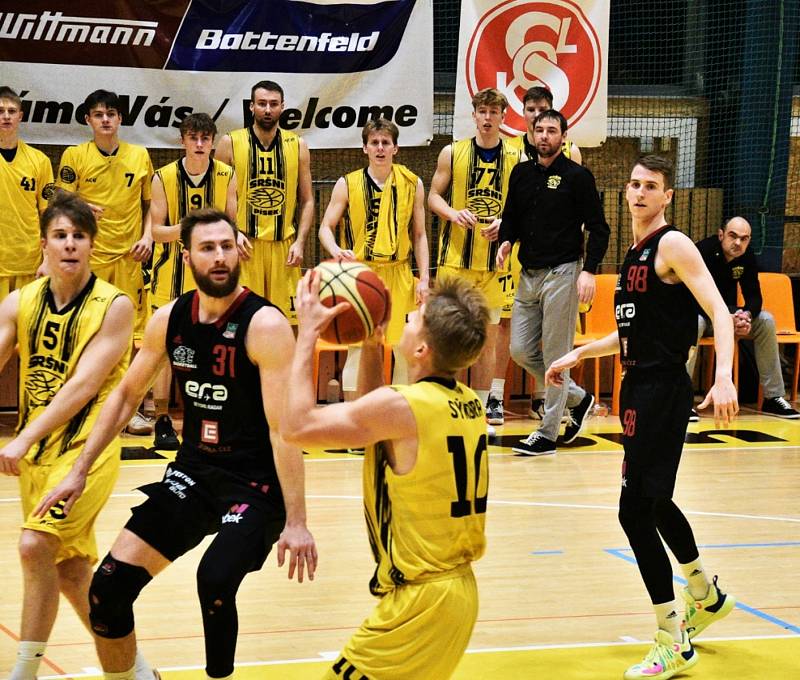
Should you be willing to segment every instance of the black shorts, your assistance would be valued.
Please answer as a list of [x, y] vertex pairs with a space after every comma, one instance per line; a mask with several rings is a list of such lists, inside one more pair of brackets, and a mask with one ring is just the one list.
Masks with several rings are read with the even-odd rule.
[[622, 473], [623, 490], [643, 497], [656, 498], [672, 498], [678, 468], [684, 444], [688, 421], [693, 401], [693, 387], [685, 368], [681, 366], [668, 370], [649, 369], [628, 371], [622, 383], [620, 397], [620, 417], [623, 429], [624, 460]]
[[174, 462], [169, 464], [161, 481], [139, 487], [149, 498], [141, 505], [134, 507], [126, 528], [150, 545], [170, 561], [174, 561], [200, 543], [206, 535], [216, 534], [233, 539], [225, 544], [241, 545], [248, 571], [255, 571], [261, 568], [272, 546], [277, 540], [285, 524], [285, 511], [281, 498], [278, 505], [267, 496], [256, 483], [251, 483], [212, 466]]

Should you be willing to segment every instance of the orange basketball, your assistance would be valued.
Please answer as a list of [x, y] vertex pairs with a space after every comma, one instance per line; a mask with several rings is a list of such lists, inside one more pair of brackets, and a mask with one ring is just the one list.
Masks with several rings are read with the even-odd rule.
[[321, 337], [328, 342], [343, 344], [354, 344], [362, 341], [373, 333], [376, 327], [384, 321], [389, 306], [389, 294], [380, 278], [366, 265], [358, 262], [326, 260], [320, 263], [315, 269], [320, 275], [320, 299], [323, 304], [330, 307], [344, 301], [349, 303], [350, 307], [335, 317], [327, 328], [322, 332]]

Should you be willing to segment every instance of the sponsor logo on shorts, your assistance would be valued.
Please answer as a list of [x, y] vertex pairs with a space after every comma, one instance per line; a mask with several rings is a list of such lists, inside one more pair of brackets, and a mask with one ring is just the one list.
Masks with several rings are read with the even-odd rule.
[[230, 523], [234, 523], [238, 524], [241, 520], [245, 512], [248, 508], [250, 504], [236, 504], [231, 507], [228, 513], [223, 516], [221, 522], [223, 524]]
[[183, 500], [187, 497], [185, 492], [187, 488], [195, 485], [195, 481], [183, 472], [167, 467], [163, 483], [167, 485], [170, 491]]

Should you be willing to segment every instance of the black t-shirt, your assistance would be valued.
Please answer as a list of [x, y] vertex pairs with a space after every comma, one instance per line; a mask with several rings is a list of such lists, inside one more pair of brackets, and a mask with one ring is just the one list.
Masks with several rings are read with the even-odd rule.
[[530, 269], [552, 267], [577, 260], [584, 255], [584, 227], [588, 235], [583, 270], [595, 273], [607, 250], [610, 233], [592, 172], [559, 153], [548, 168], [533, 159], [516, 165], [511, 172], [498, 243], [520, 241], [519, 258], [522, 267]]
[[177, 297], [169, 318], [166, 345], [171, 367], [180, 387], [184, 405], [183, 439], [177, 458], [219, 467], [248, 481], [268, 486], [280, 495], [280, 488], [275, 467], [268, 423], [264, 414], [259, 368], [248, 359], [245, 340], [252, 317], [259, 310], [272, 304], [246, 289], [233, 302], [224, 315], [214, 323], [206, 324], [199, 321], [199, 296], [194, 290]]
[[[696, 245], [720, 292], [723, 299], [731, 313], [740, 308], [750, 312], [753, 319], [761, 312], [763, 303], [758, 276], [758, 267], [756, 257], [748, 247], [742, 255], [728, 262], [723, 254], [719, 237], [715, 235], [699, 241]], [[737, 305], [737, 283], [741, 288], [744, 301], [744, 306]]]
[[655, 260], [661, 238], [675, 228], [667, 225], [650, 235], [642, 241], [629, 249], [621, 268], [614, 299], [620, 346], [620, 359], [623, 366], [640, 369], [684, 367], [688, 356], [689, 348], [696, 343], [698, 306], [692, 294], [683, 283], [669, 284], [661, 280], [655, 271]]

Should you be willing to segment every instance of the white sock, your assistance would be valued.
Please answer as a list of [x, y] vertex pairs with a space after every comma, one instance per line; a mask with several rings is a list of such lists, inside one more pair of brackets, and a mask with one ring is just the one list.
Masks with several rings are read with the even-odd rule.
[[490, 390], [490, 394], [499, 400], [503, 400], [504, 393], [505, 379], [493, 378]]
[[361, 348], [353, 346], [348, 348], [347, 357], [342, 372], [342, 391], [356, 392], [358, 383], [358, 371], [361, 353]]
[[699, 601], [703, 600], [708, 596], [710, 584], [699, 557], [690, 563], [680, 565], [682, 572], [688, 583], [688, 589], [693, 598]]
[[44, 656], [47, 642], [31, 641], [20, 641], [18, 647], [16, 663], [8, 680], [35, 680], [37, 671]]
[[489, 394], [489, 390], [477, 390], [476, 388], [475, 392], [482, 404], [486, 405], [488, 400]]
[[682, 616], [678, 614], [676, 603], [677, 601], [673, 600], [666, 603], [653, 605], [655, 611], [659, 629], [664, 630], [670, 633], [675, 641], [681, 641], [681, 630]]
[[104, 672], [104, 680], [136, 680], [135, 670], [135, 666], [129, 669], [129, 670], [121, 672]]
[[137, 647], [134, 668], [135, 676], [136, 680], [153, 680], [154, 676], [152, 668], [146, 660], [140, 650]]
[[409, 379], [408, 376], [408, 365], [405, 358], [397, 348], [393, 348], [394, 362], [394, 366], [392, 378], [392, 384], [408, 384]]

